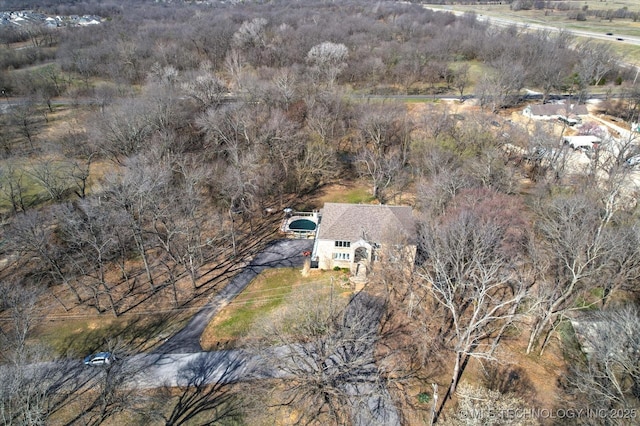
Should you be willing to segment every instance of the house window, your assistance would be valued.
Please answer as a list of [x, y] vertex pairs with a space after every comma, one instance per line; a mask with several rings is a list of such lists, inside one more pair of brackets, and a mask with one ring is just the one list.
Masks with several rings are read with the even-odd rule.
[[348, 241], [335, 241], [335, 247], [349, 248], [350, 246], [350, 242]]
[[346, 260], [346, 261], [350, 260], [350, 253], [333, 253], [333, 260]]

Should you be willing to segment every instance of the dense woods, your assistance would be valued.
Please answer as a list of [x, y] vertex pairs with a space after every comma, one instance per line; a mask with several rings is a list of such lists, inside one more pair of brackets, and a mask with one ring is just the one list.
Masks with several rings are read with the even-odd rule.
[[[297, 333], [312, 353], [347, 353], [340, 364], [290, 368], [295, 379], [285, 384], [283, 404], [309, 423], [340, 424], [352, 422], [350, 385], [367, 373], [372, 391], [391, 395], [403, 424], [431, 419], [431, 405], [412, 401], [414, 389], [429, 389], [440, 378], [439, 422], [466, 425], [454, 408], [486, 397], [512, 408], [537, 402], [519, 388], [527, 372], [510, 382], [460, 383], [467, 365], [476, 360], [489, 371], [504, 362], [504, 342], [539, 360], [553, 346], [567, 358], [567, 372], [558, 372], [558, 406], [632, 410], [640, 409], [639, 279], [640, 241], [636, 195], [627, 161], [638, 153], [634, 133], [614, 141], [579, 170], [569, 161], [572, 154], [550, 127], [539, 123], [524, 127], [505, 118], [504, 112], [525, 102], [524, 88], [540, 92], [543, 103], [555, 94], [570, 94], [580, 104], [595, 88], [605, 87], [626, 99], [604, 101], [600, 108], [637, 123], [639, 91], [631, 68], [622, 67], [610, 48], [563, 33], [491, 27], [470, 13], [460, 17], [398, 2], [277, 2], [259, 3], [41, 2], [38, 11], [48, 14], [95, 14], [105, 19], [98, 26], [58, 28], [0, 27], [1, 132], [0, 136], [1, 280], [0, 417], [5, 424], [100, 424], [121, 413], [162, 424], [182, 424], [200, 415], [237, 420], [263, 402], [240, 397], [223, 379], [211, 387], [201, 377], [211, 366], [190, 365], [178, 390], [136, 397], [124, 386], [125, 366], [106, 370], [91, 401], [76, 402], [72, 394], [84, 385], [71, 381], [71, 369], [29, 368], [30, 363], [80, 354], [51, 351], [37, 343], [37, 326], [48, 314], [85, 315], [114, 318], [157, 309], [187, 309], [219, 290], [221, 282], [273, 238], [277, 219], [268, 212], [303, 204], [323, 186], [342, 182], [362, 182], [377, 203], [411, 203], [419, 219], [419, 258], [409, 271], [383, 260], [369, 291], [337, 312], [323, 311], [290, 330], [271, 330], [265, 341], [297, 348], [286, 333]], [[603, 331], [590, 336], [594, 356], [581, 354], [568, 321], [586, 310]], [[461, 101], [473, 94], [478, 108], [456, 112], [435, 100], [442, 93]], [[420, 109], [410, 107], [412, 94], [434, 98]], [[601, 418], [601, 424], [631, 424], [624, 419]], [[0, 9], [19, 10], [19, 2], [3, 1]], [[171, 406], [179, 393], [193, 404]], [[372, 322], [380, 322], [378, 335], [369, 334]]]

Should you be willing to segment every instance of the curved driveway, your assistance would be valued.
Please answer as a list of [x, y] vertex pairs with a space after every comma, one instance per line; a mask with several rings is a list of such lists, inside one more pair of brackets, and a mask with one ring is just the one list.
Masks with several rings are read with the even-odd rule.
[[257, 275], [268, 268], [291, 267], [302, 266], [304, 262], [303, 251], [311, 251], [314, 240], [303, 240], [285, 239], [273, 242], [262, 251], [238, 274], [208, 303], [192, 317], [185, 327], [162, 344], [155, 352], [164, 354], [175, 353], [183, 354], [201, 352], [200, 338], [206, 327], [216, 314], [244, 290]]

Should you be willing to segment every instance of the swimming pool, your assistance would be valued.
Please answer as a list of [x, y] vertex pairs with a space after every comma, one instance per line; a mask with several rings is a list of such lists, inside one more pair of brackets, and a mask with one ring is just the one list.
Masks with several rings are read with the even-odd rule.
[[290, 222], [288, 226], [289, 230], [294, 231], [312, 231], [316, 229], [316, 223], [311, 220], [307, 219], [297, 219]]

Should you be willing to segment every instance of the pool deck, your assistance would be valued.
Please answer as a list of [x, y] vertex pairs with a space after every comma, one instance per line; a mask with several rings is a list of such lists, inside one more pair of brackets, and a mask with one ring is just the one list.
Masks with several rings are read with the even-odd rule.
[[[283, 219], [280, 229], [280, 232], [288, 236], [296, 238], [315, 238], [318, 222], [318, 212], [293, 212], [292, 215]], [[308, 220], [313, 222], [317, 225], [314, 230], [293, 230], [289, 228], [289, 224], [297, 220]]]

